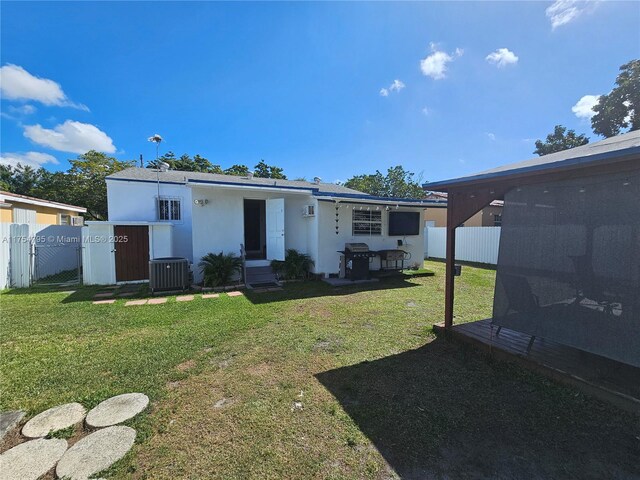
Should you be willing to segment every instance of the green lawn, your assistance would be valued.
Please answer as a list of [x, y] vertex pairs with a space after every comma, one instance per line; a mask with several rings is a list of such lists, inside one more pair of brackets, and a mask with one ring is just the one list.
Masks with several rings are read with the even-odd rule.
[[[22, 408], [33, 414], [62, 402], [78, 401], [89, 407], [112, 395], [132, 391], [146, 392], [153, 403], [147, 413], [129, 423], [139, 431], [136, 448], [107, 474], [120, 478], [295, 478], [492, 478], [612, 478], [639, 475], [640, 419], [510, 365], [495, 362], [432, 335], [431, 325], [443, 319], [443, 263], [426, 263], [436, 276], [385, 280], [379, 284], [336, 289], [319, 282], [288, 284], [284, 291], [179, 303], [172, 299], [164, 305], [125, 307], [122, 299], [111, 305], [91, 305], [96, 288], [83, 288], [72, 294], [47, 291], [12, 291], [1, 294], [0, 410]], [[487, 318], [491, 313], [494, 271], [465, 267], [456, 287], [456, 322]]]

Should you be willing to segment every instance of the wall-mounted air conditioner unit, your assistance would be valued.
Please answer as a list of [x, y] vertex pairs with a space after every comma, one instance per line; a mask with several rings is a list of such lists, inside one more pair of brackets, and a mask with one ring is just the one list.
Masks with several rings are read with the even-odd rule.
[[303, 216], [306, 217], [310, 217], [315, 216], [315, 205], [305, 205], [303, 208]]
[[73, 226], [83, 226], [84, 224], [84, 220], [82, 216], [71, 216], [70, 220], [70, 224]]

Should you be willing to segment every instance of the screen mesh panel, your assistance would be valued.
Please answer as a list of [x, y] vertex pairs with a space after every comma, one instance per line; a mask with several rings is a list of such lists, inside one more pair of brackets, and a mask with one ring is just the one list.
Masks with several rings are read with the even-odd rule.
[[573, 179], [546, 185], [526, 186], [510, 191], [505, 197], [493, 311], [493, 323], [538, 337], [545, 338], [640, 367], [640, 169], [631, 173]]

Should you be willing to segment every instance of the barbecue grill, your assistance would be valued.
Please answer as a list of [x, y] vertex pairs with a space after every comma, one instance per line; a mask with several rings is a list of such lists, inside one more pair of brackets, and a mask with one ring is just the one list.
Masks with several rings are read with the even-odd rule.
[[377, 252], [371, 251], [366, 243], [346, 243], [344, 251], [339, 251], [343, 256], [342, 260], [343, 264], [345, 277], [346, 277], [352, 280], [361, 280], [369, 277], [369, 263], [371, 258], [377, 256]]

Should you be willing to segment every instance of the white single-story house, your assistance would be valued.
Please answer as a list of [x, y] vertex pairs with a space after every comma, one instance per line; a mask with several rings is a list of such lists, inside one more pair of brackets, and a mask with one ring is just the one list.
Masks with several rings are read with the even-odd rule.
[[[202, 280], [197, 264], [206, 253], [233, 252], [240, 255], [242, 244], [246, 250], [247, 266], [268, 266], [271, 260], [283, 260], [287, 249], [294, 249], [312, 256], [315, 273], [327, 276], [340, 272], [340, 251], [350, 242], [366, 243], [371, 250], [402, 249], [413, 258], [404, 264], [421, 262], [424, 254], [424, 210], [427, 206], [446, 208], [446, 202], [376, 197], [337, 184], [323, 183], [319, 179], [309, 182], [178, 171], [161, 171], [145, 168], [129, 168], [107, 177], [108, 222], [87, 222], [84, 234], [86, 238], [83, 259], [85, 284], [107, 284], [148, 279], [148, 259], [167, 257], [184, 257], [194, 264], [193, 273], [195, 282]], [[374, 258], [370, 266], [374, 270], [380, 267], [380, 258]], [[412, 212], [416, 215], [394, 215]]]

